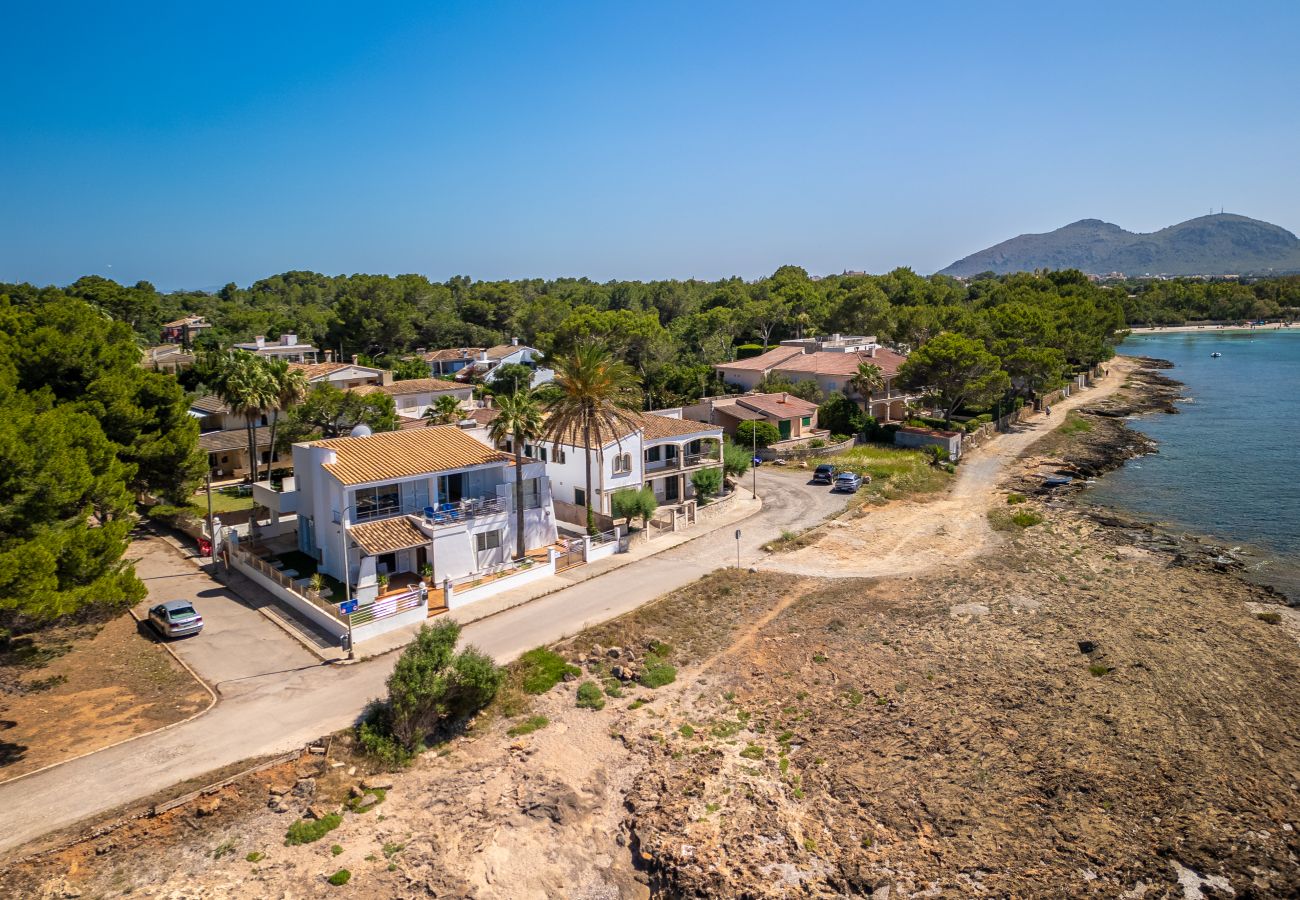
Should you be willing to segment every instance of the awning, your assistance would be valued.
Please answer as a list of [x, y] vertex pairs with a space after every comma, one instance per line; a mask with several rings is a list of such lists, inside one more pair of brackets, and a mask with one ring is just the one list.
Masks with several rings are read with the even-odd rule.
[[352, 539], [367, 555], [375, 556], [430, 543], [432, 539], [420, 529], [406, 516], [402, 515], [376, 521], [354, 525], [347, 530]]

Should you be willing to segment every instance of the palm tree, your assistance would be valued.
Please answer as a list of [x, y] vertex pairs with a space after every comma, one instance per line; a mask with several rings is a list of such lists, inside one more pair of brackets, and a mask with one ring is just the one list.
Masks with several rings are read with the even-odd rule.
[[454, 395], [448, 394], [438, 398], [433, 405], [426, 409], [423, 415], [427, 426], [454, 424], [458, 423], [464, 417], [460, 402]]
[[556, 360], [553, 367], [556, 373], [553, 383], [559, 395], [547, 406], [548, 417], [544, 434], [555, 443], [583, 444], [586, 451], [585, 503], [589, 528], [593, 527], [591, 477], [593, 444], [603, 445], [610, 434], [617, 436], [626, 428], [638, 426], [634, 410], [639, 405], [640, 391], [634, 371], [627, 364], [616, 360], [605, 348], [589, 342], [578, 345], [567, 355]]
[[[870, 363], [860, 362], [855, 373], [849, 380], [848, 385], [864, 399], [864, 404], [867, 414], [871, 416], [871, 396], [878, 390], [883, 389], [885, 382], [884, 374], [880, 366]], [[886, 418], [888, 418], [888, 408], [887, 406]]]
[[[271, 457], [275, 457], [276, 433], [280, 412], [301, 402], [305, 399], [307, 388], [306, 374], [300, 369], [291, 368], [287, 361], [281, 359], [267, 360], [266, 368], [269, 384], [273, 397], [271, 411], [270, 434]], [[271, 480], [272, 459], [268, 457], [267, 468], [267, 481]]]
[[235, 350], [214, 356], [209, 361], [209, 385], [218, 398], [230, 409], [231, 413], [244, 419], [247, 442], [250, 482], [255, 482], [258, 466], [256, 447], [256, 434], [257, 422], [274, 401], [274, 394], [268, 374], [266, 361], [258, 356]]
[[541, 435], [543, 428], [542, 408], [530, 390], [524, 390], [516, 393], [499, 395], [497, 404], [498, 414], [489, 427], [489, 436], [495, 444], [503, 443], [507, 438], [511, 439], [515, 465], [516, 558], [522, 560], [526, 554], [523, 495], [523, 449], [525, 441], [538, 439]]

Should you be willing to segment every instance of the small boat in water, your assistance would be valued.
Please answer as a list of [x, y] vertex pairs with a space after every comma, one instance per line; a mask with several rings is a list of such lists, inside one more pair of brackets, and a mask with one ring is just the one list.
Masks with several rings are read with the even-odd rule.
[[1222, 353], [1217, 351], [1211, 353], [1211, 358], [1218, 358], [1222, 357]]

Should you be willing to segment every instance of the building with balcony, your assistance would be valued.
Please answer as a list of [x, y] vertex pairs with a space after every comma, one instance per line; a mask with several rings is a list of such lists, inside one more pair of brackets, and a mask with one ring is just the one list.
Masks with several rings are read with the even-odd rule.
[[365, 385], [351, 389], [357, 394], [383, 393], [392, 397], [401, 422], [399, 427], [418, 427], [424, 424], [421, 420], [425, 412], [436, 404], [443, 396], [453, 396], [467, 411], [471, 403], [473, 390], [471, 385], [434, 378], [421, 378]]
[[300, 343], [296, 334], [286, 333], [281, 335], [278, 342], [270, 342], [263, 336], [258, 336], [251, 342], [234, 343], [233, 348], [268, 358], [277, 358], [296, 363], [315, 363], [317, 359], [317, 349], [309, 343]]
[[[650, 486], [661, 504], [668, 505], [691, 499], [696, 495], [689, 475], [701, 468], [720, 465], [721, 427], [683, 419], [679, 409], [665, 413], [629, 413], [627, 423], [615, 430], [603, 429], [592, 438], [591, 459], [592, 509], [603, 514], [612, 514], [611, 497], [616, 491]], [[545, 462], [560, 509], [586, 506], [586, 482], [587, 446], [582, 435], [564, 434], [524, 446], [524, 452]], [[573, 521], [574, 512], [570, 508], [567, 521]]]
[[209, 329], [213, 326], [202, 315], [188, 315], [176, 320], [165, 323], [161, 328], [160, 343], [164, 344], [175, 343], [188, 347], [192, 345], [195, 338], [204, 331]]
[[699, 402], [682, 409], [683, 418], [721, 426], [725, 433], [734, 437], [738, 426], [744, 421], [764, 421], [776, 427], [782, 441], [829, 437], [829, 432], [818, 427], [817, 420], [818, 406], [787, 393], [777, 393], [756, 393], [702, 398]]
[[[781, 376], [795, 383], [813, 381], [824, 394], [839, 391], [859, 403], [867, 413], [882, 421], [904, 419], [906, 404], [919, 399], [920, 393], [905, 391], [895, 385], [895, 377], [906, 356], [884, 347], [868, 336], [845, 336], [836, 334], [828, 337], [784, 341], [778, 346], [758, 356], [714, 365], [726, 383], [739, 391], [755, 391], [768, 376]], [[863, 396], [849, 385], [862, 363], [872, 364], [880, 368], [885, 384], [869, 396]]]
[[330, 359], [330, 352], [326, 350], [326, 361], [317, 363], [290, 363], [291, 368], [302, 372], [309, 385], [328, 384], [343, 391], [367, 385], [381, 385], [393, 383], [393, 375], [391, 371], [371, 366], [362, 365], [356, 362], [347, 363]]
[[[294, 444], [295, 486], [279, 495], [280, 512], [294, 511], [298, 517], [297, 548], [317, 561], [319, 571], [349, 583], [363, 601], [376, 593], [379, 575], [419, 574], [431, 570], [434, 583], [494, 572], [511, 563], [516, 543], [514, 504], [515, 473], [513, 456], [479, 442], [453, 425], [422, 428]], [[542, 461], [524, 460], [524, 529], [526, 550], [533, 551], [555, 543], [557, 535], [550, 483]]]

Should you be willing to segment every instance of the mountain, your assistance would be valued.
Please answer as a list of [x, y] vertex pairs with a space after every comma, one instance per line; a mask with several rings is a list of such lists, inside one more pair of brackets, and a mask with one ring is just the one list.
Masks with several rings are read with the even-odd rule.
[[1088, 218], [1047, 233], [1021, 235], [956, 261], [938, 274], [968, 276], [987, 271], [1002, 273], [1040, 269], [1078, 268], [1086, 273], [1105, 274], [1118, 271], [1130, 276], [1148, 274], [1196, 275], [1256, 274], [1300, 271], [1300, 239], [1280, 226], [1234, 214], [1215, 214], [1196, 218], [1147, 234], [1129, 232], [1113, 224]]

